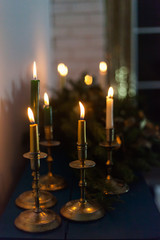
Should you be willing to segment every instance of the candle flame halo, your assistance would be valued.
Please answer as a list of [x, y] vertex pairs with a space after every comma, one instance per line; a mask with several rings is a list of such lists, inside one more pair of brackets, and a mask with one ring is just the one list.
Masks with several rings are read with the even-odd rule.
[[49, 106], [49, 98], [47, 93], [45, 91], [44, 96], [44, 105]]
[[31, 108], [29, 106], [27, 110], [28, 112], [28, 116], [30, 123], [34, 124], [35, 122], [35, 120], [33, 112]]
[[57, 70], [61, 76], [65, 76], [63, 77], [67, 76], [68, 72], [68, 67], [63, 63], [59, 63], [57, 67]]
[[33, 79], [35, 79], [36, 81], [37, 77], [37, 71], [36, 62], [34, 60], [33, 65]]
[[103, 61], [102, 60], [99, 64], [99, 69], [102, 73], [106, 73], [107, 71], [107, 63]]
[[109, 98], [113, 98], [114, 92], [113, 88], [111, 86], [108, 91], [108, 96]]
[[84, 81], [86, 85], [91, 85], [93, 81], [93, 77], [92, 76], [87, 74], [86, 76], [85, 74]]
[[85, 115], [85, 109], [82, 103], [79, 101], [80, 111], [80, 119], [84, 119]]

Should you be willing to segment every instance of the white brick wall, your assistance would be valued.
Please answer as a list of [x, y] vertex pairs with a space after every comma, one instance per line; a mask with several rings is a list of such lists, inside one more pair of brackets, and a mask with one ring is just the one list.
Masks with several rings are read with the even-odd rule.
[[52, 41], [54, 48], [54, 59], [53, 66], [56, 73], [57, 64], [60, 62], [64, 62], [69, 68], [69, 73], [68, 77], [75, 79], [79, 78], [81, 73], [87, 70], [91, 74], [98, 76], [98, 66], [100, 61], [104, 59], [105, 55], [105, 13], [104, 0], [52, 0], [51, 3], [53, 31]]

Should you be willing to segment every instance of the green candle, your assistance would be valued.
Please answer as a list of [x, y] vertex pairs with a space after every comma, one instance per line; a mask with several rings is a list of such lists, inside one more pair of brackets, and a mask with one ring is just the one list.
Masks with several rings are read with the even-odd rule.
[[39, 92], [40, 80], [37, 80], [37, 74], [36, 63], [34, 60], [33, 69], [33, 80], [31, 80], [31, 107], [33, 111], [35, 118], [35, 123], [39, 124]]
[[52, 106], [49, 106], [49, 98], [47, 93], [45, 93], [44, 96], [44, 125], [47, 126], [52, 126]]

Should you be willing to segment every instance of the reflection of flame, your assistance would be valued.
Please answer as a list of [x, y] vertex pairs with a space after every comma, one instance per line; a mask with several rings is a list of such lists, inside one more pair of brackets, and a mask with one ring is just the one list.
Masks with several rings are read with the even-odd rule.
[[49, 98], [47, 93], [45, 91], [44, 96], [44, 103], [47, 107], [49, 104]]
[[116, 140], [119, 145], [121, 145], [122, 142], [119, 136], [116, 136]]
[[67, 76], [68, 72], [68, 68], [64, 63], [60, 63], [59, 65], [58, 63], [57, 69], [60, 75], [63, 76]]
[[93, 77], [90, 75], [86, 75], [84, 81], [86, 85], [91, 85], [93, 81]]
[[114, 93], [114, 92], [112, 87], [110, 87], [108, 91], [108, 97], [112, 98]]
[[34, 60], [33, 67], [33, 79], [37, 79], [37, 71], [36, 62]]
[[28, 116], [29, 120], [32, 124], [35, 123], [34, 115], [31, 108], [29, 106], [28, 108]]
[[103, 61], [99, 63], [99, 70], [104, 73], [107, 72], [107, 63]]
[[80, 111], [80, 119], [84, 119], [85, 113], [85, 109], [82, 103], [79, 101]]

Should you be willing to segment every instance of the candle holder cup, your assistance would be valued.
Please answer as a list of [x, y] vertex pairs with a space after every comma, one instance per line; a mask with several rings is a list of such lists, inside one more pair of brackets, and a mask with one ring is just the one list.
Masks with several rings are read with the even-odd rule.
[[80, 222], [87, 221], [91, 221], [96, 220], [103, 217], [104, 215], [104, 209], [96, 203], [94, 202], [88, 201], [86, 198], [86, 193], [85, 189], [87, 185], [87, 183], [85, 179], [85, 173], [86, 169], [91, 168], [95, 166], [95, 162], [90, 160], [86, 160], [87, 156], [87, 145], [86, 143], [84, 144], [77, 144], [78, 156], [79, 160], [73, 161], [69, 164], [71, 168], [78, 169], [80, 169], [80, 177], [79, 186], [81, 190], [81, 195], [80, 199], [76, 200], [73, 200], [67, 203], [62, 207], [60, 211], [62, 216], [63, 216], [68, 219], [75, 221], [82, 221]]
[[58, 175], [53, 174], [52, 170], [53, 160], [54, 162], [51, 152], [51, 148], [61, 145], [59, 141], [53, 141], [53, 130], [52, 126], [45, 126], [45, 136], [46, 140], [41, 142], [40, 141], [40, 145], [47, 147], [48, 157], [47, 156], [48, 168], [48, 174], [43, 176], [40, 176], [40, 189], [42, 190], [53, 191], [60, 190], [66, 187], [67, 184], [66, 183], [63, 177], [62, 177]]
[[[127, 184], [123, 181], [112, 177], [111, 175], [113, 164], [112, 155], [112, 151], [117, 149], [119, 148], [121, 144], [115, 139], [114, 134], [114, 129], [106, 129], [106, 142], [100, 143], [100, 146], [105, 147], [107, 150], [107, 162], [106, 160], [107, 175], [105, 179], [106, 187], [104, 191], [105, 194], [108, 195], [121, 194], [125, 193], [129, 191], [129, 188]], [[112, 188], [112, 190], [107, 190], [107, 185], [111, 186]]]
[[28, 232], [43, 232], [51, 230], [57, 228], [61, 223], [61, 218], [53, 211], [49, 209], [45, 209], [41, 208], [40, 203], [39, 181], [39, 175], [40, 159], [44, 158], [48, 155], [47, 154], [38, 152], [36, 153], [29, 153], [31, 152], [24, 154], [24, 158], [29, 158], [31, 163], [31, 168], [33, 172], [32, 177], [33, 175], [33, 182], [32, 186], [33, 188], [34, 204], [34, 208], [30, 210], [26, 210], [19, 215], [15, 220], [15, 226], [19, 229]]

